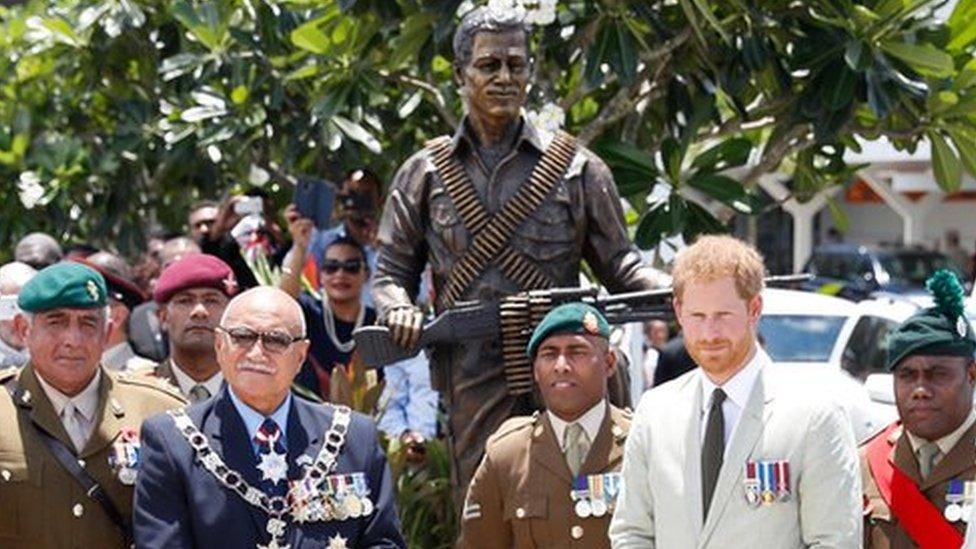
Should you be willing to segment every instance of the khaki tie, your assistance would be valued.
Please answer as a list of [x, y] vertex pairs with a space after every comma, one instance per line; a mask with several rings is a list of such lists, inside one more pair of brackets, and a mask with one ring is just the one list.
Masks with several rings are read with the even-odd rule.
[[926, 442], [918, 448], [917, 453], [919, 466], [922, 479], [926, 478], [930, 475], [933, 468], [934, 468], [936, 459], [940, 456], [941, 452], [938, 446], [933, 442]]
[[63, 425], [76, 450], [80, 452], [83, 448], [87, 437], [83, 423], [83, 419], [80, 412], [70, 400], [69, 400], [62, 410], [61, 417]]
[[196, 403], [208, 399], [211, 395], [209, 391], [205, 386], [201, 384], [197, 384], [191, 388], [190, 393], [190, 399], [192, 403]]
[[564, 451], [568, 466], [574, 476], [578, 474], [588, 452], [589, 446], [589, 438], [582, 426], [578, 423], [572, 423], [566, 426], [564, 433]]

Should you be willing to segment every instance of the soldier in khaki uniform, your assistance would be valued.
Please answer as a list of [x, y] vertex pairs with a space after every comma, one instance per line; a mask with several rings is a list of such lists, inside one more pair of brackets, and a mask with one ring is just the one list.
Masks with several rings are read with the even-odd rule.
[[[140, 424], [150, 415], [186, 404], [180, 396], [160, 382], [111, 372], [100, 365], [101, 350], [107, 334], [106, 289], [103, 277], [89, 268], [76, 263], [60, 263], [42, 270], [20, 293], [18, 306], [28, 314], [18, 320], [18, 328], [29, 347], [32, 359], [21, 371], [11, 369], [0, 372], [0, 479], [0, 548], [106, 548], [127, 546], [124, 530], [132, 514], [133, 487], [140, 464], [138, 457]], [[117, 514], [117, 522], [110, 519], [110, 513], [94, 496], [90, 497], [75, 475], [95, 481]], [[70, 473], [54, 455], [59, 450], [67, 461], [80, 465], [80, 472]]]
[[616, 368], [615, 357], [608, 347], [609, 326], [598, 310], [582, 303], [571, 303], [556, 308], [547, 315], [535, 330], [528, 346], [528, 353], [533, 359], [535, 377], [547, 409], [530, 417], [516, 417], [505, 422], [488, 440], [485, 455], [471, 482], [463, 510], [460, 548], [584, 547], [588, 548], [611, 547], [607, 533], [619, 485], [619, 472], [631, 415], [607, 403], [607, 381]]
[[971, 506], [976, 498], [976, 415], [973, 410], [972, 396], [976, 387], [976, 337], [963, 313], [963, 290], [954, 274], [940, 270], [929, 280], [928, 286], [934, 295], [936, 306], [913, 315], [888, 337], [888, 368], [893, 371], [895, 396], [899, 419], [861, 448], [861, 471], [864, 490], [864, 546], [878, 549], [920, 547], [961, 547]]

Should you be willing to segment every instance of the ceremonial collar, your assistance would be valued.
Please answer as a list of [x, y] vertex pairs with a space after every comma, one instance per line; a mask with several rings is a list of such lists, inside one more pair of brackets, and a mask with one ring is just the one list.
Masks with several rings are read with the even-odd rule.
[[607, 405], [605, 401], [601, 400], [573, 422], [568, 422], [558, 417], [550, 411], [546, 412], [550, 420], [558, 444], [562, 448], [563, 442], [564, 432], [567, 426], [571, 423], [577, 423], [582, 426], [591, 443], [596, 440], [600, 427], [607, 412]]
[[79, 393], [71, 398], [47, 383], [37, 371], [35, 366], [35, 376], [51, 403], [58, 417], [61, 416], [62, 411], [70, 400], [78, 411], [87, 421], [93, 421], [98, 406], [99, 386], [102, 376], [100, 367], [96, 370], [96, 374], [86, 387]]
[[292, 396], [290, 391], [283, 402], [270, 416], [266, 416], [250, 407], [240, 399], [234, 392], [232, 388], [228, 385], [228, 393], [235, 408], [243, 421], [249, 437], [256, 450], [255, 436], [266, 418], [272, 419], [278, 426], [281, 432], [283, 440], [287, 440], [287, 421], [292, 402]]
[[215, 395], [220, 391], [221, 385], [224, 379], [221, 371], [219, 370], [212, 376], [208, 379], [202, 382], [198, 382], [191, 377], [171, 358], [172, 370], [178, 384], [180, 390], [183, 395], [190, 395], [193, 388], [198, 384], [202, 385], [206, 388], [210, 395]]
[[739, 409], [745, 409], [750, 395], [763, 366], [771, 361], [765, 351], [757, 346], [753, 356], [744, 368], [730, 378], [721, 386], [716, 385], [703, 370], [700, 370], [702, 393], [702, 413], [707, 416], [711, 402], [711, 396], [715, 389], [720, 388], [726, 393], [727, 398], [733, 402]]
[[[976, 411], [971, 411], [965, 421], [956, 429], [950, 433], [934, 441], [936, 445], [939, 449], [943, 457], [949, 454], [952, 449], [959, 441], [965, 433], [976, 421]], [[907, 436], [913, 452], [917, 452], [918, 448], [928, 441], [911, 433], [908, 429], [903, 429]]]

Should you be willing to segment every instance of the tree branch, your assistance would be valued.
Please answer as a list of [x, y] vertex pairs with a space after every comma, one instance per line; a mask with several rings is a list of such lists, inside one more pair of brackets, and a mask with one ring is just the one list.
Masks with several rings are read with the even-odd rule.
[[788, 155], [806, 148], [812, 142], [809, 136], [810, 130], [807, 124], [801, 124], [794, 127], [768, 149], [759, 163], [752, 167], [742, 180], [743, 186], [752, 186], [760, 176], [776, 169]]
[[657, 67], [649, 83], [647, 91], [632, 97], [638, 90], [650, 71], [650, 65], [645, 66], [644, 70], [639, 73], [634, 85], [620, 88], [616, 94], [604, 107], [599, 114], [580, 131], [577, 138], [580, 143], [585, 145], [601, 134], [604, 130], [632, 113], [636, 104], [646, 97], [652, 97], [661, 93], [661, 83], [668, 67], [667, 59]]

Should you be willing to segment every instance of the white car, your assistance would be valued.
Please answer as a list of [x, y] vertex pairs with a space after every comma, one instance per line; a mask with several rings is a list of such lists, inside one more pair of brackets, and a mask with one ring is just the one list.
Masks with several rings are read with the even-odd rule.
[[763, 292], [764, 308], [759, 324], [759, 331], [764, 347], [776, 365], [796, 371], [797, 383], [813, 383], [830, 388], [850, 413], [858, 441], [863, 441], [898, 416], [890, 403], [874, 401], [870, 392], [861, 382], [872, 372], [883, 371], [884, 359], [884, 338], [888, 332], [917, 310], [917, 306], [904, 301], [881, 299], [855, 303], [846, 299], [813, 293], [780, 289], [768, 289]]

